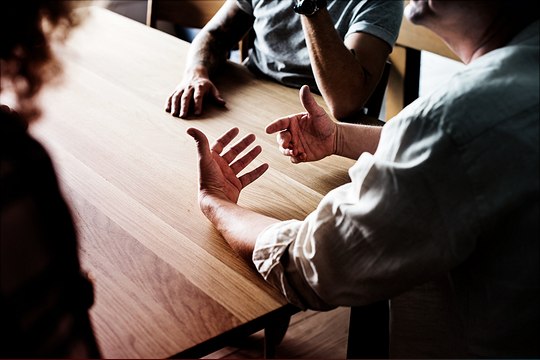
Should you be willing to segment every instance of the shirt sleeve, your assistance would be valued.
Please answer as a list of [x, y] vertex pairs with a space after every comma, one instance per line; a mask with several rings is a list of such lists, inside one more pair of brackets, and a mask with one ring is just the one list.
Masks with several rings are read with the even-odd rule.
[[236, 4], [241, 10], [250, 15], [253, 16], [253, 6], [251, 0], [236, 0]]
[[361, 8], [354, 18], [344, 38], [354, 33], [363, 32], [375, 36], [385, 41], [392, 47], [394, 46], [398, 36], [403, 16], [403, 1], [383, 1], [369, 0], [361, 5]]
[[[258, 236], [252, 260], [264, 278], [282, 291], [289, 301], [299, 307], [322, 310], [337, 306], [357, 306], [390, 297], [448, 270], [464, 259], [474, 248], [476, 238], [473, 231], [475, 222], [473, 197], [470, 193], [471, 185], [461, 163], [460, 154], [452, 141], [435, 122], [423, 121], [410, 122], [395, 119], [385, 125], [379, 148], [375, 154], [364, 153], [350, 170], [351, 182], [332, 191], [325, 196], [316, 210], [303, 221], [291, 221], [279, 223], [268, 228]], [[471, 204], [460, 200], [470, 196]]]

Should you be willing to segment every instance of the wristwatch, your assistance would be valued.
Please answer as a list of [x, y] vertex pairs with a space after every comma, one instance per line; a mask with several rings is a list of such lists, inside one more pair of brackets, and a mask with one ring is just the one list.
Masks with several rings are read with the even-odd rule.
[[319, 9], [326, 8], [327, 2], [326, 0], [296, 0], [295, 6], [294, 4], [293, 9], [296, 13], [303, 15], [308, 16], [308, 17], [314, 15]]

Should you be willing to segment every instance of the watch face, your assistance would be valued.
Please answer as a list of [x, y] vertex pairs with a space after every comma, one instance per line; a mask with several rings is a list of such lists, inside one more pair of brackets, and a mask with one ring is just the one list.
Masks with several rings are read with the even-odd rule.
[[294, 11], [300, 14], [306, 15], [310, 15], [314, 13], [316, 9], [316, 4], [315, 0], [299, 0], [297, 4], [293, 7]]

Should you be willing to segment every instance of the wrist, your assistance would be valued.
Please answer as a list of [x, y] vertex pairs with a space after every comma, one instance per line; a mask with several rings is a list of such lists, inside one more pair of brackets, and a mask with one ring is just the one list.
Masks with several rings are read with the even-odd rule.
[[343, 137], [342, 127], [341, 127], [339, 123], [335, 123], [335, 127], [333, 143], [333, 155], [339, 155], [341, 151], [342, 150], [340, 150]]
[[196, 64], [188, 69], [186, 72], [187, 76], [193, 78], [202, 78], [209, 79], [209, 71], [208, 69], [205, 65], [201, 64]]
[[205, 216], [215, 225], [216, 221], [216, 216], [219, 212], [221, 200], [218, 196], [212, 194], [205, 191], [199, 191], [198, 200], [200, 209]]

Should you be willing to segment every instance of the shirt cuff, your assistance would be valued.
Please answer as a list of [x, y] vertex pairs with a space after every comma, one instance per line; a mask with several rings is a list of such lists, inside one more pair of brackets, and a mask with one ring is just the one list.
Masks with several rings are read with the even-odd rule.
[[300, 299], [295, 290], [291, 287], [286, 278], [286, 267], [289, 245], [294, 241], [303, 222], [296, 220], [290, 220], [271, 225], [261, 232], [256, 241], [254, 251], [252, 256], [252, 260], [256, 268], [266, 281], [281, 291], [290, 303], [302, 309], [307, 308]]

